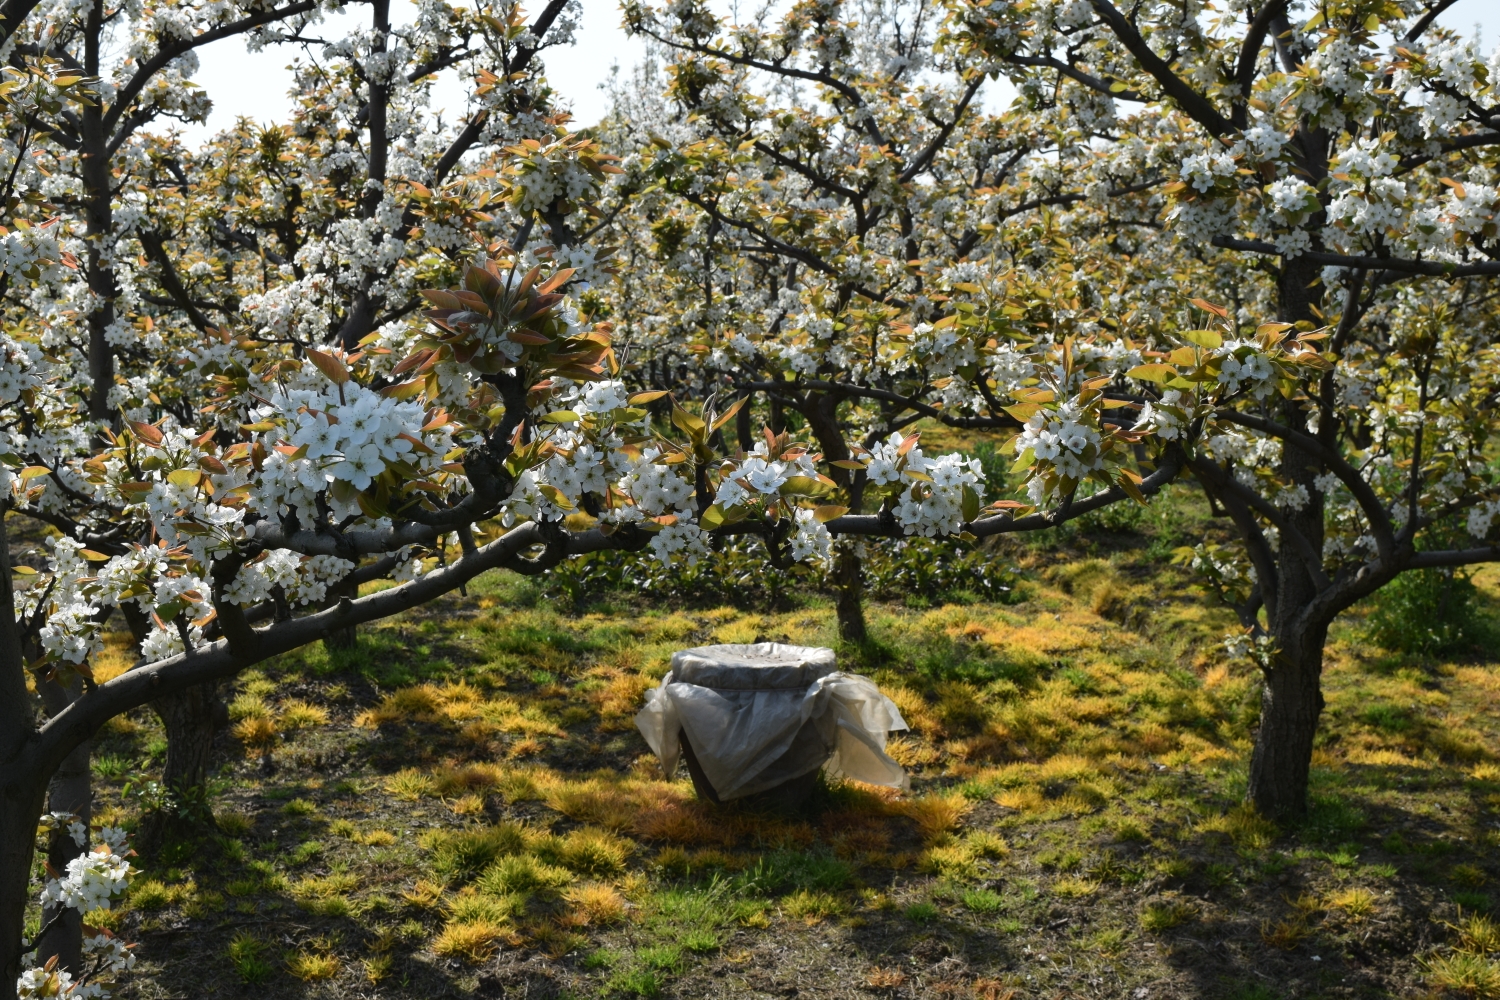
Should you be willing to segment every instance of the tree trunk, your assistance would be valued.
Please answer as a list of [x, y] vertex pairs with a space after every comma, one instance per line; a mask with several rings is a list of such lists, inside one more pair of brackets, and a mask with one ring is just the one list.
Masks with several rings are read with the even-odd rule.
[[[326, 651], [332, 652], [353, 650], [357, 644], [357, 633], [354, 625], [343, 628], [328, 630], [322, 641]], [[358, 596], [358, 588], [350, 582], [350, 577], [328, 587], [327, 601], [330, 606], [345, 596], [352, 600]]]
[[[1306, 815], [1310, 760], [1324, 699], [1320, 690], [1323, 649], [1329, 623], [1308, 620], [1304, 613], [1321, 591], [1319, 582], [1290, 539], [1282, 537], [1276, 555], [1275, 597], [1266, 604], [1268, 631], [1277, 644], [1274, 660], [1263, 670], [1262, 715], [1251, 760], [1248, 799], [1260, 813], [1278, 822], [1297, 821]], [[1285, 512], [1286, 522], [1300, 533], [1317, 559], [1324, 547], [1324, 500], [1315, 480], [1324, 467], [1319, 457], [1287, 441], [1283, 446], [1280, 471], [1285, 478], [1308, 489], [1309, 503]], [[1320, 269], [1300, 258], [1284, 262], [1278, 281], [1278, 313], [1283, 322], [1318, 321], [1321, 296]], [[1307, 418], [1299, 400], [1283, 401], [1281, 421], [1290, 427], [1304, 426]]]
[[746, 393], [741, 397], [745, 399], [745, 403], [737, 413], [735, 418], [736, 434], [740, 450], [748, 454], [754, 447], [756, 442], [752, 428], [752, 419], [751, 408], [753, 401], [753, 395]]
[[180, 817], [206, 813], [207, 799], [206, 781], [215, 735], [228, 722], [227, 711], [218, 695], [218, 683], [211, 682], [194, 686], [179, 693], [157, 699], [151, 704], [166, 730], [168, 745], [162, 783], [175, 800], [175, 811]]
[[[91, 742], [85, 742], [69, 754], [53, 776], [48, 791], [47, 809], [53, 813], [70, 813], [85, 826], [84, 843], [81, 847], [73, 838], [65, 822], [54, 825], [49, 835], [47, 860], [55, 871], [63, 872], [69, 863], [89, 848], [87, 828], [91, 822], [92, 798], [90, 766]], [[82, 916], [76, 909], [54, 905], [43, 907], [41, 918], [45, 931], [37, 940], [37, 964], [42, 965], [55, 954], [60, 968], [79, 976], [82, 970]], [[76, 697], [81, 684], [68, 693]]]
[[1261, 718], [1250, 766], [1248, 799], [1262, 815], [1279, 822], [1298, 821], [1306, 815], [1310, 760], [1324, 702], [1320, 682], [1326, 628], [1315, 628], [1299, 636], [1285, 638], [1272, 666], [1264, 672]]
[[31, 894], [29, 881], [33, 862], [37, 821], [43, 806], [45, 786], [34, 773], [25, 773], [11, 762], [0, 768], [0, 959], [0, 998], [15, 998], [15, 982], [20, 975], [25, 910]]
[[34, 851], [37, 820], [41, 812], [46, 785], [34, 768], [25, 765], [22, 755], [34, 725], [33, 698], [27, 689], [19, 630], [14, 615], [11, 566], [5, 522], [5, 505], [0, 503], [0, 998], [14, 998], [16, 981], [21, 972], [21, 945]]
[[841, 640], [862, 645], [869, 639], [863, 612], [863, 584], [862, 561], [857, 548], [858, 541], [842, 539], [835, 542], [833, 575], [837, 591], [836, 611]]
[[[832, 579], [837, 591], [836, 608], [841, 640], [862, 645], [869, 639], [863, 612], [863, 572], [858, 540], [842, 539], [834, 541]], [[838, 418], [838, 399], [832, 396], [819, 396], [806, 402], [798, 410], [806, 419], [827, 460], [833, 462], [850, 459], [851, 453]], [[853, 513], [861, 513], [865, 473], [851, 474], [850, 470], [836, 466], [832, 470], [833, 479], [847, 491], [849, 510]], [[782, 420], [779, 408], [773, 398], [772, 420], [778, 423]], [[779, 427], [773, 424], [773, 431], [779, 433]]]

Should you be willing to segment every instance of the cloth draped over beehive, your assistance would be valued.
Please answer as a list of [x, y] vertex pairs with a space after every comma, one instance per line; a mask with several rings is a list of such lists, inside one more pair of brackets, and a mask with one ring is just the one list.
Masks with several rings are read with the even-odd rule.
[[908, 728], [895, 704], [867, 677], [837, 671], [833, 650], [776, 643], [702, 646], [676, 653], [659, 687], [649, 692], [635, 723], [669, 776], [675, 773], [681, 753], [680, 737], [685, 735], [701, 768], [722, 801], [739, 798], [772, 788], [824, 766], [830, 774], [888, 787], [908, 788], [905, 770], [884, 751], [889, 733]]

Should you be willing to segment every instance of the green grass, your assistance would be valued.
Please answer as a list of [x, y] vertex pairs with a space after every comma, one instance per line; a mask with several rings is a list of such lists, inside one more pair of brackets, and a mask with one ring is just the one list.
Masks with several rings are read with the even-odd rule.
[[[573, 996], [715, 995], [723, 976], [746, 976], [758, 991], [858, 992], [874, 969], [930, 968], [935, 941], [965, 940], [966, 988], [976, 995], [1089, 993], [1101, 974], [1119, 996], [1191, 973], [1209, 995], [1256, 997], [1261, 972], [1279, 983], [1350, 975], [1341, 957], [1362, 948], [1361, 980], [1387, 995], [1423, 995], [1444, 982], [1484, 982], [1493, 961], [1452, 958], [1467, 916], [1492, 912], [1500, 807], [1500, 664], [1471, 651], [1449, 659], [1372, 647], [1362, 611], [1335, 623], [1325, 670], [1325, 708], [1307, 820], [1275, 828], [1240, 809], [1260, 689], [1252, 666], [1225, 660], [1219, 640], [1235, 623], [1163, 555], [1182, 540], [1223, 526], [1178, 497], [1163, 508], [984, 550], [1018, 582], [1002, 601], [959, 592], [869, 600], [870, 644], [841, 645], [829, 598], [750, 577], [743, 600], [662, 599], [590, 584], [563, 600], [559, 581], [490, 573], [461, 595], [362, 631], [352, 651], [310, 646], [244, 674], [225, 697], [302, 701], [331, 710], [329, 723], [286, 732], [269, 773], [240, 747], [214, 761], [217, 827], [135, 858], [143, 873], [117, 925], [139, 945], [141, 991], [209, 991], [215, 974], [232, 974], [274, 1000], [308, 989], [286, 970], [291, 956], [336, 957], [330, 988], [364, 990], [361, 968], [389, 968], [380, 988], [401, 995], [458, 995], [495, 956], [547, 972], [546, 990]], [[877, 678], [913, 728], [891, 747], [912, 776], [911, 792], [895, 798], [832, 782], [806, 812], [779, 814], [701, 808], [685, 781], [661, 781], [631, 720], [677, 648], [764, 637], [835, 646], [845, 667]], [[94, 765], [100, 822], [138, 823], [140, 800], [122, 794], [126, 780], [159, 777], [136, 768], [164, 738], [148, 709], [101, 732]], [[1475, 614], [1493, 619], [1500, 571], [1475, 574]], [[1374, 910], [1357, 921], [1327, 901], [1352, 888], [1371, 891]], [[1379, 936], [1398, 925], [1432, 943], [1421, 950]], [[1206, 959], [1192, 942], [1213, 938], [1234, 946]], [[884, 951], [847, 958], [849, 941], [876, 941]], [[192, 960], [210, 952], [230, 959], [219, 971]], [[176, 925], [193, 927], [192, 952], [176, 943]], [[432, 952], [442, 938], [456, 958]]]

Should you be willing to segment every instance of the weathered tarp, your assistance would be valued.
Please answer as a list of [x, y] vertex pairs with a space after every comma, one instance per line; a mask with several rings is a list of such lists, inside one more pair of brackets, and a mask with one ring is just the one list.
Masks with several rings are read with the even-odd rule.
[[903, 769], [884, 752], [889, 733], [908, 728], [897, 707], [865, 676], [838, 672], [832, 650], [775, 643], [707, 646], [681, 651], [673, 655], [672, 667], [657, 689], [647, 692], [645, 705], [635, 718], [637, 726], [669, 775], [675, 773], [680, 754], [680, 733], [685, 733], [704, 773], [722, 801], [745, 797], [825, 766], [833, 776], [844, 776], [873, 784], [903, 788], [909, 784]]

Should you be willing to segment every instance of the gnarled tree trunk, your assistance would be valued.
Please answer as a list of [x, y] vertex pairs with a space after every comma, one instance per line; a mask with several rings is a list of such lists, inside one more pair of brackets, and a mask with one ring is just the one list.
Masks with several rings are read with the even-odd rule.
[[207, 787], [208, 768], [216, 735], [228, 721], [227, 710], [220, 698], [218, 682], [207, 682], [155, 700], [151, 706], [162, 722], [167, 736], [167, 753], [161, 782], [171, 796], [172, 808], [152, 814], [143, 832], [143, 844], [156, 846], [166, 839], [170, 825], [179, 822], [198, 823], [208, 818]]
[[[1288, 537], [1281, 537], [1275, 560], [1276, 574], [1267, 601], [1268, 630], [1276, 643], [1274, 658], [1263, 670], [1262, 712], [1251, 761], [1248, 798], [1261, 814], [1278, 821], [1297, 821], [1306, 815], [1310, 761], [1324, 699], [1321, 693], [1321, 669], [1329, 622], [1308, 617], [1308, 609], [1320, 595], [1324, 530], [1324, 498], [1315, 481], [1323, 463], [1318, 458], [1288, 440], [1283, 446], [1280, 471], [1289, 480], [1306, 488], [1310, 499], [1302, 508], [1285, 511], [1286, 524], [1306, 540], [1308, 552], [1304, 554]], [[1279, 313], [1284, 322], [1317, 322], [1321, 290], [1319, 268], [1300, 259], [1286, 262], [1278, 281]], [[1283, 402], [1282, 422], [1289, 426], [1304, 426], [1307, 418], [1297, 400]]]
[[1277, 637], [1280, 648], [1271, 666], [1264, 670], [1260, 724], [1256, 735], [1249, 775], [1248, 799], [1262, 815], [1280, 821], [1295, 821], [1305, 816], [1309, 781], [1310, 761], [1324, 699], [1321, 692], [1321, 674], [1326, 627], [1305, 630], [1299, 635]]

